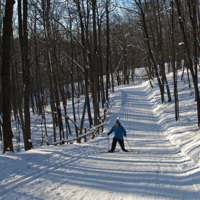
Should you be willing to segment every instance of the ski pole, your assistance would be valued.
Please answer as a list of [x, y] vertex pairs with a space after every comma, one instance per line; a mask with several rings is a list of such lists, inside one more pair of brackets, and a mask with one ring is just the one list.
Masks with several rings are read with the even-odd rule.
[[126, 139], [131, 150], [132, 153], [133, 151], [128, 141], [127, 136]]

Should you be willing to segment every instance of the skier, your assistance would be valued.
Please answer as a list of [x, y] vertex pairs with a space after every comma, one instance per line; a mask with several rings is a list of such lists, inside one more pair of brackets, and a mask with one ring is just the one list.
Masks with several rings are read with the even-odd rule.
[[125, 149], [124, 145], [123, 134], [126, 138], [126, 131], [123, 126], [122, 127], [118, 119], [115, 122], [114, 126], [111, 129], [107, 134], [108, 136], [113, 132], [115, 132], [115, 134], [113, 138], [112, 146], [111, 150], [107, 151], [110, 152], [114, 152], [114, 151], [116, 147], [116, 143], [119, 142], [120, 145], [122, 150], [126, 152], [127, 152], [129, 151]]

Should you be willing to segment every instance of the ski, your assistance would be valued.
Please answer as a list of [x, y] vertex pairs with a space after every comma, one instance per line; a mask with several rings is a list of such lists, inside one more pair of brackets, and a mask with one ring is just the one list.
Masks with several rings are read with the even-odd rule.
[[138, 151], [130, 151], [126, 152], [119, 150], [112, 152], [105, 151], [99, 152], [96, 153], [120, 153], [118, 152], [125, 153], [133, 153], [138, 154], [140, 152]]
[[128, 152], [138, 154], [140, 152], [138, 151], [130, 151]]
[[138, 154], [140, 152], [138, 151], [131, 151], [129, 150], [128, 152], [120, 151], [123, 153], [133, 153]]
[[101, 153], [111, 153], [120, 152], [120, 150], [119, 150], [112, 152], [106, 151], [98, 152]]

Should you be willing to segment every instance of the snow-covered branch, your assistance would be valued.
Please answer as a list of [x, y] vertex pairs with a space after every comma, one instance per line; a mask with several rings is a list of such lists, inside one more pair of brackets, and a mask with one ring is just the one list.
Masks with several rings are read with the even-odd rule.
[[122, 55], [119, 62], [117, 67], [113, 74], [113, 77], [114, 75], [118, 69], [122, 60], [123, 56], [124, 55]]
[[73, 60], [73, 64], [74, 63], [85, 73], [84, 69], [73, 59], [69, 56], [67, 54], [67, 52], [66, 54], [63, 50], [63, 52], [68, 59]]

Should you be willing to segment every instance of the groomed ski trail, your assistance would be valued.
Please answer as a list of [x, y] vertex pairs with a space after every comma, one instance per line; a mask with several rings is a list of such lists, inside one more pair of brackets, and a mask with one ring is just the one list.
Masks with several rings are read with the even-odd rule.
[[[1, 180], [0, 187], [6, 188], [6, 183], [8, 189], [0, 192], [0, 199], [56, 199], [79, 200], [143, 200], [163, 199], [194, 200], [200, 198], [193, 185], [186, 171], [181, 170], [181, 166], [186, 163], [191, 161], [181, 153], [179, 149], [171, 144], [165, 137], [159, 122], [159, 117], [153, 112], [154, 104], [150, 97], [151, 93], [146, 88], [148, 83], [130, 86], [119, 86], [111, 97], [111, 106], [110, 110], [111, 114], [108, 119], [105, 131], [109, 130], [113, 124], [116, 118], [118, 118], [126, 130], [128, 140], [133, 150], [139, 151], [139, 154], [132, 154], [120, 153], [94, 154], [94, 152], [103, 151], [107, 150], [108, 144], [106, 133], [102, 134], [93, 140], [91, 140], [87, 143], [68, 145], [53, 147], [43, 147], [36, 154], [40, 159], [37, 164], [39, 167], [27, 165], [27, 163], [31, 164], [31, 157], [24, 158], [25, 153], [20, 154], [22, 161], [18, 166], [29, 171], [24, 176], [24, 178], [28, 178], [30, 173], [30, 182], [17, 181], [18, 170], [11, 171], [12, 175], [17, 180], [11, 181]], [[49, 154], [49, 161], [42, 159], [45, 153], [53, 154], [52, 158]], [[46, 169], [46, 162], [51, 161], [51, 168]], [[126, 149], [130, 149], [126, 140], [124, 140]], [[23, 179], [23, 176], [19, 176], [19, 180]], [[116, 150], [120, 149], [118, 143]]]

